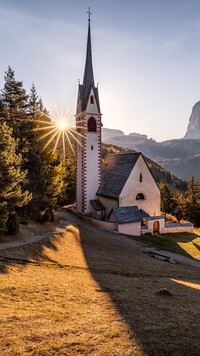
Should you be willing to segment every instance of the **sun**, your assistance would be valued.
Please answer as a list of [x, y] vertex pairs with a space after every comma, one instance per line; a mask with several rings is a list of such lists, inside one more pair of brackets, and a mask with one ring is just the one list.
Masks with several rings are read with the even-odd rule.
[[[60, 149], [62, 146], [62, 155], [64, 160], [66, 156], [66, 147], [70, 148], [70, 149], [75, 155], [74, 145], [73, 143], [75, 142], [80, 145], [82, 145], [81, 141], [83, 136], [83, 135], [78, 132], [75, 128], [74, 116], [70, 115], [67, 110], [64, 114], [63, 110], [59, 111], [57, 108], [56, 112], [50, 112], [50, 115], [44, 114], [44, 112], [39, 112], [40, 116], [46, 119], [37, 120], [37, 126], [34, 130], [42, 134], [39, 136], [38, 141], [46, 142], [43, 147], [43, 152], [48, 146], [52, 147], [52, 153], [54, 154], [59, 146]], [[78, 126], [79, 129], [81, 126]]]
[[65, 131], [68, 127], [69, 129], [69, 124], [67, 120], [62, 118], [59, 118], [56, 122], [55, 120], [56, 127], [57, 125], [58, 130], [63, 131]]

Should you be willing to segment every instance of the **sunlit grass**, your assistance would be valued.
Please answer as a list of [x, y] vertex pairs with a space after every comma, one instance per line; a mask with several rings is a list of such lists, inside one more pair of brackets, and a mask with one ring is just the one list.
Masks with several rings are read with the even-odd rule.
[[158, 249], [180, 254], [189, 257], [200, 260], [200, 236], [196, 234], [197, 231], [195, 229], [195, 233], [172, 233], [160, 235], [158, 237], [157, 235], [147, 236], [144, 235], [140, 237], [130, 237], [137, 240], [141, 242], [150, 247], [154, 247]]
[[172, 278], [171, 280], [174, 282], [178, 283], [185, 286], [198, 290], [200, 290], [200, 286], [199, 282], [197, 285], [197, 283], [193, 283], [189, 281], [187, 281], [175, 279]]

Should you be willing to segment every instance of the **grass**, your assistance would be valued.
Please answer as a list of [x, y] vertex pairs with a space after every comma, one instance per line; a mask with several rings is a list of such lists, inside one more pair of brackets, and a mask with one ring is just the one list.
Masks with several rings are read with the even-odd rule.
[[154, 247], [161, 250], [164, 250], [179, 254], [199, 260], [200, 260], [200, 229], [195, 229], [195, 233], [173, 233], [158, 235], [144, 235], [140, 237], [130, 237], [143, 243], [149, 247]]
[[[51, 237], [44, 242], [18, 248], [0, 251], [0, 265], [2, 273], [0, 275], [0, 355], [74, 355], [136, 356], [151, 355], [200, 355], [199, 339], [200, 335], [199, 321], [200, 315], [199, 295], [200, 287], [199, 270], [191, 267], [167, 264], [150, 258], [137, 247], [130, 244], [130, 240], [118, 238], [113, 234], [88, 226], [77, 226], [78, 219], [75, 224], [70, 225], [64, 234]], [[169, 298], [159, 296], [154, 292], [164, 287], [172, 291], [173, 297]]]

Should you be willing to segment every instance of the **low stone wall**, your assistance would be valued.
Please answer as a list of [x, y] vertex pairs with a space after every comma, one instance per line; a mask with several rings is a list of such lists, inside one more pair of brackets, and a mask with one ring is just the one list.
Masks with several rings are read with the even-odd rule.
[[116, 230], [116, 223], [112, 222], [105, 221], [96, 219], [94, 218], [81, 215], [86, 221], [88, 221], [94, 225], [104, 229], [111, 230]]
[[169, 224], [165, 224], [161, 231], [161, 235], [163, 233], [169, 233], [186, 232], [193, 233], [194, 227], [195, 226], [191, 223], [187, 223], [183, 224], [179, 223], [173, 223]]

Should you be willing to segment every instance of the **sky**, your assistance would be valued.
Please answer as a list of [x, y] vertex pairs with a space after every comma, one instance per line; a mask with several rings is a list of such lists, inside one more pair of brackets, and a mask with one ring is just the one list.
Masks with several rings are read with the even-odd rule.
[[73, 116], [76, 108], [78, 85], [78, 79], [82, 82], [85, 62], [87, 31], [88, 22], [86, 13], [89, 5], [92, 13], [91, 20], [93, 62], [95, 84], [99, 83], [99, 91], [102, 119], [104, 127], [122, 130], [126, 134], [135, 132], [144, 134], [159, 141], [176, 138], [182, 138], [185, 134], [193, 105], [200, 100], [200, 0], [57, 0], [0, 0], [0, 89], [4, 84], [4, 74], [9, 64], [15, 72], [16, 80], [22, 80], [28, 93], [33, 82], [46, 107], [50, 112], [64, 108]]

